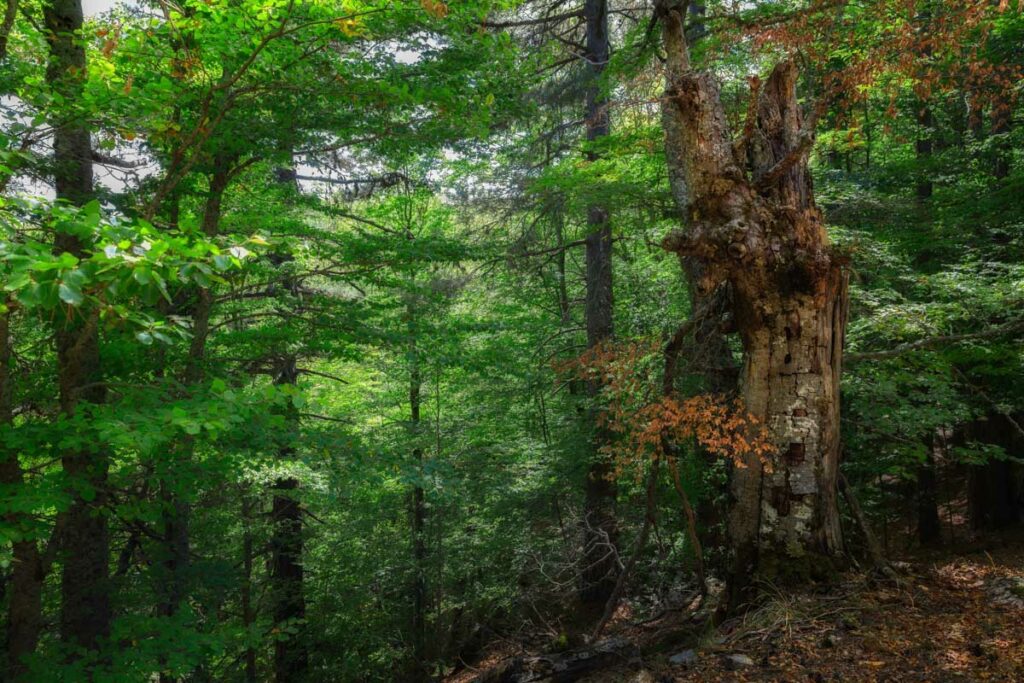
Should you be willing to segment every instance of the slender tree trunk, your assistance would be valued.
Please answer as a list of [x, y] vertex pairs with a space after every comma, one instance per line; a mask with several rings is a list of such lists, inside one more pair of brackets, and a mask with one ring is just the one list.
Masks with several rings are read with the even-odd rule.
[[[968, 514], [972, 531], [979, 532], [997, 530], [1024, 521], [1024, 468], [1014, 460], [991, 458], [983, 464], [968, 466]], [[1024, 456], [1024, 437], [1018, 429], [1024, 420], [1024, 414], [1009, 415], [993, 413], [968, 425], [965, 436], [970, 440], [1000, 446], [1010, 458], [1018, 459]]]
[[746, 408], [764, 425], [778, 451], [768, 468], [754, 455], [733, 471], [729, 536], [735, 560], [730, 575], [730, 599], [735, 607], [755, 576], [799, 579], [826, 569], [842, 548], [837, 502], [839, 443], [839, 381], [847, 305], [847, 277], [841, 262], [829, 248], [820, 211], [815, 206], [806, 157], [813, 139], [813, 119], [805, 124], [796, 96], [796, 66], [789, 60], [778, 65], [760, 91], [749, 131], [739, 149], [734, 146], [714, 76], [691, 69], [679, 3], [658, 5], [667, 57], [667, 88], [662, 102], [668, 162], [686, 185], [689, 230], [672, 232], [663, 243], [683, 259], [696, 258], [703, 268], [697, 288], [705, 296], [728, 284], [744, 357], [740, 385]]
[[[169, 618], [177, 614], [183, 601], [187, 600], [189, 593], [190, 557], [190, 506], [175, 479], [190, 480], [189, 472], [193, 466], [195, 444], [193, 436], [186, 436], [173, 447], [173, 460], [167, 463], [168, 471], [164, 473], [160, 494], [163, 507], [163, 569], [166, 577], [162, 587], [163, 594], [157, 607], [157, 615]], [[185, 387], [193, 388], [204, 380], [206, 353], [213, 299], [211, 291], [203, 286], [195, 292], [196, 299], [192, 305], [192, 337], [181, 381]], [[223, 196], [231, 179], [228, 159], [218, 156], [211, 174], [201, 227], [205, 236], [213, 238], [217, 235], [222, 212]], [[172, 682], [176, 678], [166, 673], [160, 673], [161, 683]]]
[[564, 330], [572, 326], [571, 308], [568, 293], [566, 259], [564, 231], [564, 216], [562, 204], [559, 200], [558, 205], [552, 209], [552, 222], [554, 226], [557, 250], [555, 255], [556, 263], [558, 304], [561, 324]]
[[[61, 637], [67, 645], [96, 651], [109, 634], [111, 618], [109, 575], [109, 534], [105, 510], [107, 496], [108, 454], [99, 445], [65, 451], [62, 456], [63, 468], [73, 488], [63, 536], [64, 543], [60, 627]], [[78, 309], [56, 328], [56, 339], [61, 411], [72, 416], [83, 404], [103, 404], [107, 397], [100, 366], [97, 310]], [[79, 101], [86, 68], [85, 51], [80, 39], [83, 17], [80, 0], [52, 0], [43, 9], [50, 47], [47, 79], [54, 91], [60, 93], [69, 107]], [[93, 198], [93, 186], [90, 133], [78, 112], [71, 112], [54, 122], [54, 177], [56, 198], [80, 206]], [[78, 236], [58, 232], [54, 244], [55, 253], [68, 252], [80, 258], [88, 258], [90, 245]]]
[[[277, 480], [272, 505], [273, 532], [271, 542], [273, 561], [271, 576], [275, 626], [288, 630], [288, 637], [275, 642], [275, 680], [279, 683], [304, 681], [309, 667], [308, 633], [305, 625], [306, 609], [303, 556], [304, 546], [302, 509], [299, 495], [300, 483], [297, 478], [288, 477]], [[282, 463], [294, 459], [300, 423], [299, 413], [293, 404], [289, 404], [285, 413], [287, 425], [288, 439], [279, 449], [278, 458]], [[296, 354], [285, 351], [280, 354], [280, 369], [274, 383], [296, 388], [298, 374]], [[297, 192], [297, 178], [295, 169], [290, 162], [275, 169], [275, 180], [289, 190]], [[294, 283], [287, 280], [282, 284], [290, 290], [294, 288]]]
[[[243, 576], [241, 591], [241, 601], [243, 625], [249, 637], [251, 630], [256, 619], [256, 615], [253, 603], [253, 536], [252, 532], [253, 500], [251, 496], [243, 493], [242, 510], [243, 532], [242, 554]], [[256, 683], [258, 678], [256, 648], [250, 645], [246, 648], [244, 657], [245, 665], [245, 683]]]
[[[557, 250], [555, 256], [557, 283], [558, 306], [560, 317], [560, 322], [563, 330], [569, 330], [573, 325], [571, 306], [568, 290], [566, 253], [564, 229], [565, 221], [563, 201], [561, 196], [552, 210], [552, 221], [555, 232]], [[582, 393], [581, 381], [575, 377], [571, 377], [567, 384], [568, 393], [572, 396], [578, 396]]]
[[[287, 636], [275, 641], [275, 680], [279, 683], [303, 681], [308, 669], [308, 649], [305, 625], [305, 611], [302, 512], [298, 496], [299, 482], [294, 476], [276, 480], [272, 505], [272, 570], [271, 575], [275, 627], [287, 631]], [[286, 410], [287, 431], [285, 443], [279, 448], [279, 459], [285, 462], [295, 457], [294, 447], [299, 417], [296, 409], [290, 405]], [[283, 357], [275, 383], [279, 385], [295, 385], [298, 378], [295, 356], [291, 355]]]
[[940, 427], [926, 445], [926, 459], [917, 469], [918, 535], [921, 544], [927, 546], [941, 543], [941, 525], [938, 509], [938, 493], [935, 451], [942, 447], [943, 432]]
[[916, 185], [916, 196], [919, 201], [923, 202], [931, 198], [933, 191], [932, 173], [931, 169], [933, 146], [933, 134], [934, 118], [931, 108], [925, 103], [921, 102], [917, 104], [919, 108], [916, 115], [918, 127], [917, 138], [915, 142], [915, 150], [917, 159], [920, 166], [919, 172], [920, 176]]
[[[706, 390], [716, 394], [728, 394], [736, 389], [737, 369], [723, 329], [729, 313], [729, 292], [727, 287], [706, 295], [699, 286], [704, 277], [704, 265], [698, 258], [683, 256], [680, 260], [688, 291], [691, 315], [699, 315], [693, 335], [693, 349], [688, 358], [688, 371], [702, 376]], [[723, 545], [722, 528], [727, 512], [721, 502], [721, 496], [707, 495], [697, 502], [697, 516], [702, 524], [703, 545], [712, 549]], [[669, 186], [685, 230], [689, 227], [689, 195], [682, 169], [682, 149], [675, 146], [666, 147], [666, 154], [672, 154], [668, 169]], [[703, 3], [691, 2], [689, 6], [690, 21], [688, 29], [693, 41], [702, 38], [706, 33], [703, 18], [707, 9]], [[663, 111], [663, 122], [668, 126], [674, 125], [673, 116]], [[703, 453], [710, 469], [718, 456]]]
[[[615, 550], [618, 534], [615, 507], [617, 488], [612, 476], [611, 464], [601, 449], [610, 438], [606, 430], [598, 425], [598, 412], [593, 408], [589, 414], [593, 436], [593, 460], [587, 472], [585, 491], [584, 545], [581, 599], [586, 603], [604, 605], [615, 587], [618, 568]], [[588, 348], [593, 348], [613, 336], [612, 240], [611, 225], [607, 208], [599, 204], [592, 204], [587, 208], [586, 267], [586, 323]], [[601, 76], [609, 60], [608, 15], [607, 0], [586, 0], [583, 9], [586, 26], [586, 49], [584, 57], [587, 63], [586, 139], [593, 144], [608, 135], [610, 128], [608, 101], [602, 90]], [[591, 380], [586, 387], [588, 396], [594, 400], [600, 392], [600, 383]], [[588, 160], [593, 161], [599, 157], [592, 148], [587, 153]]]
[[422, 396], [422, 374], [419, 357], [417, 313], [414, 302], [410, 300], [406, 310], [409, 337], [408, 341], [410, 429], [414, 441], [413, 462], [417, 470], [417, 480], [411, 491], [410, 510], [414, 572], [412, 590], [413, 605], [412, 616], [413, 665], [413, 678], [418, 681], [430, 680], [427, 644], [427, 574], [426, 516], [425, 493], [421, 479], [423, 472], [424, 452], [419, 441], [420, 437]]
[[5, 59], [7, 53], [8, 39], [16, 18], [19, 4], [18, 0], [7, 0], [4, 4], [4, 10], [2, 18], [0, 18], [0, 60]]
[[[6, 625], [6, 658], [3, 679], [12, 681], [20, 678], [25, 672], [23, 658], [34, 653], [42, 626], [42, 589], [44, 574], [37, 541], [30, 538], [16, 541], [12, 545], [12, 559], [8, 590], [10, 592]], [[9, 331], [11, 312], [0, 314], [0, 433], [11, 426], [13, 419], [13, 402], [10, 372], [11, 342]], [[0, 438], [0, 483], [12, 490], [24, 484], [24, 480], [18, 452], [3, 446], [4, 440]], [[11, 527], [24, 527], [27, 521], [17, 514], [7, 513], [4, 522]]]
[[994, 178], [1002, 180], [1010, 174], [1010, 159], [1012, 151], [1011, 144], [1004, 137], [1011, 131], [1013, 110], [1010, 95], [1005, 95], [994, 100], [991, 116], [991, 134], [1004, 136], [994, 144], [992, 171]]

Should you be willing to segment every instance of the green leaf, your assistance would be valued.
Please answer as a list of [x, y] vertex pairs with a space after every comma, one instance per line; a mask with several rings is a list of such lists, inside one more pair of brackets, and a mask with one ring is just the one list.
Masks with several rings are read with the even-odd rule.
[[66, 282], [62, 282], [59, 286], [59, 296], [61, 300], [73, 306], [79, 306], [83, 301], [83, 294], [79, 288]]

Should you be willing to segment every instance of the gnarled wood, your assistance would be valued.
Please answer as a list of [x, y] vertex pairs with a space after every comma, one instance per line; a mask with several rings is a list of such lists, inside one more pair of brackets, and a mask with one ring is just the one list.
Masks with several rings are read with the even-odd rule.
[[686, 5], [664, 4], [659, 7], [667, 58], [666, 90], [662, 103], [670, 175], [686, 185], [688, 228], [668, 235], [662, 246], [679, 254], [685, 268], [691, 258], [699, 262], [701, 275], [696, 287], [706, 294], [727, 283], [745, 357], [739, 387], [747, 409], [765, 424], [778, 451], [768, 469], [754, 455], [733, 471], [730, 537], [735, 559], [731, 577], [734, 588], [743, 588], [754, 575], [806, 575], [822, 565], [807, 556], [838, 554], [843, 546], [836, 502], [839, 449], [839, 382], [847, 306], [847, 278], [842, 261], [829, 248], [822, 218], [813, 201], [813, 189], [806, 160], [814, 121], [805, 122], [796, 94], [797, 68], [790, 60], [777, 65], [758, 93], [749, 144], [734, 145], [714, 75], [691, 69], [681, 20]]

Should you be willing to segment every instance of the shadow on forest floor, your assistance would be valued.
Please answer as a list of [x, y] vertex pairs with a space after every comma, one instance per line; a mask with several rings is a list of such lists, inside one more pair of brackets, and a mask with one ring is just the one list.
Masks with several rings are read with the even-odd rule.
[[940, 551], [920, 551], [905, 558], [901, 582], [874, 581], [859, 573], [849, 573], [827, 590], [777, 591], [756, 609], [704, 635], [692, 650], [678, 636], [685, 631], [686, 614], [677, 612], [641, 626], [634, 624], [626, 606], [605, 640], [626, 639], [637, 646], [624, 649], [618, 663], [613, 662], [585, 676], [549, 677], [494, 675], [503, 657], [496, 651], [486, 660], [448, 680], [454, 682], [478, 680], [480, 672], [489, 671], [481, 680], [538, 681], [572, 680], [593, 683], [662, 683], [688, 681], [1024, 681], [1024, 535], [1016, 532], [956, 554]]

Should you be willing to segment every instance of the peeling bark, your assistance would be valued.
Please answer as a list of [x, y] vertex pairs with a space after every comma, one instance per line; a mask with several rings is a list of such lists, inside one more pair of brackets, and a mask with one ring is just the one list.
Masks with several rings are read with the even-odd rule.
[[791, 60], [778, 64], [757, 94], [747, 126], [753, 130], [746, 143], [734, 145], [714, 76], [691, 68], [682, 22], [684, 4], [659, 5], [667, 58], [666, 92], [661, 102], [670, 175], [685, 183], [687, 228], [668, 234], [662, 246], [678, 254], [685, 269], [692, 259], [699, 264], [698, 292], [706, 296], [727, 284], [744, 353], [739, 387], [747, 409], [765, 425], [778, 452], [768, 469], [754, 455], [733, 472], [729, 533], [734, 559], [731, 575], [733, 604], [755, 575], [806, 577], [826, 565], [812, 558], [834, 556], [843, 549], [837, 503], [839, 444], [839, 382], [847, 306], [847, 276], [841, 260], [829, 248], [820, 211], [815, 207], [807, 157], [813, 138], [814, 115], [806, 122], [796, 96], [797, 68]]

